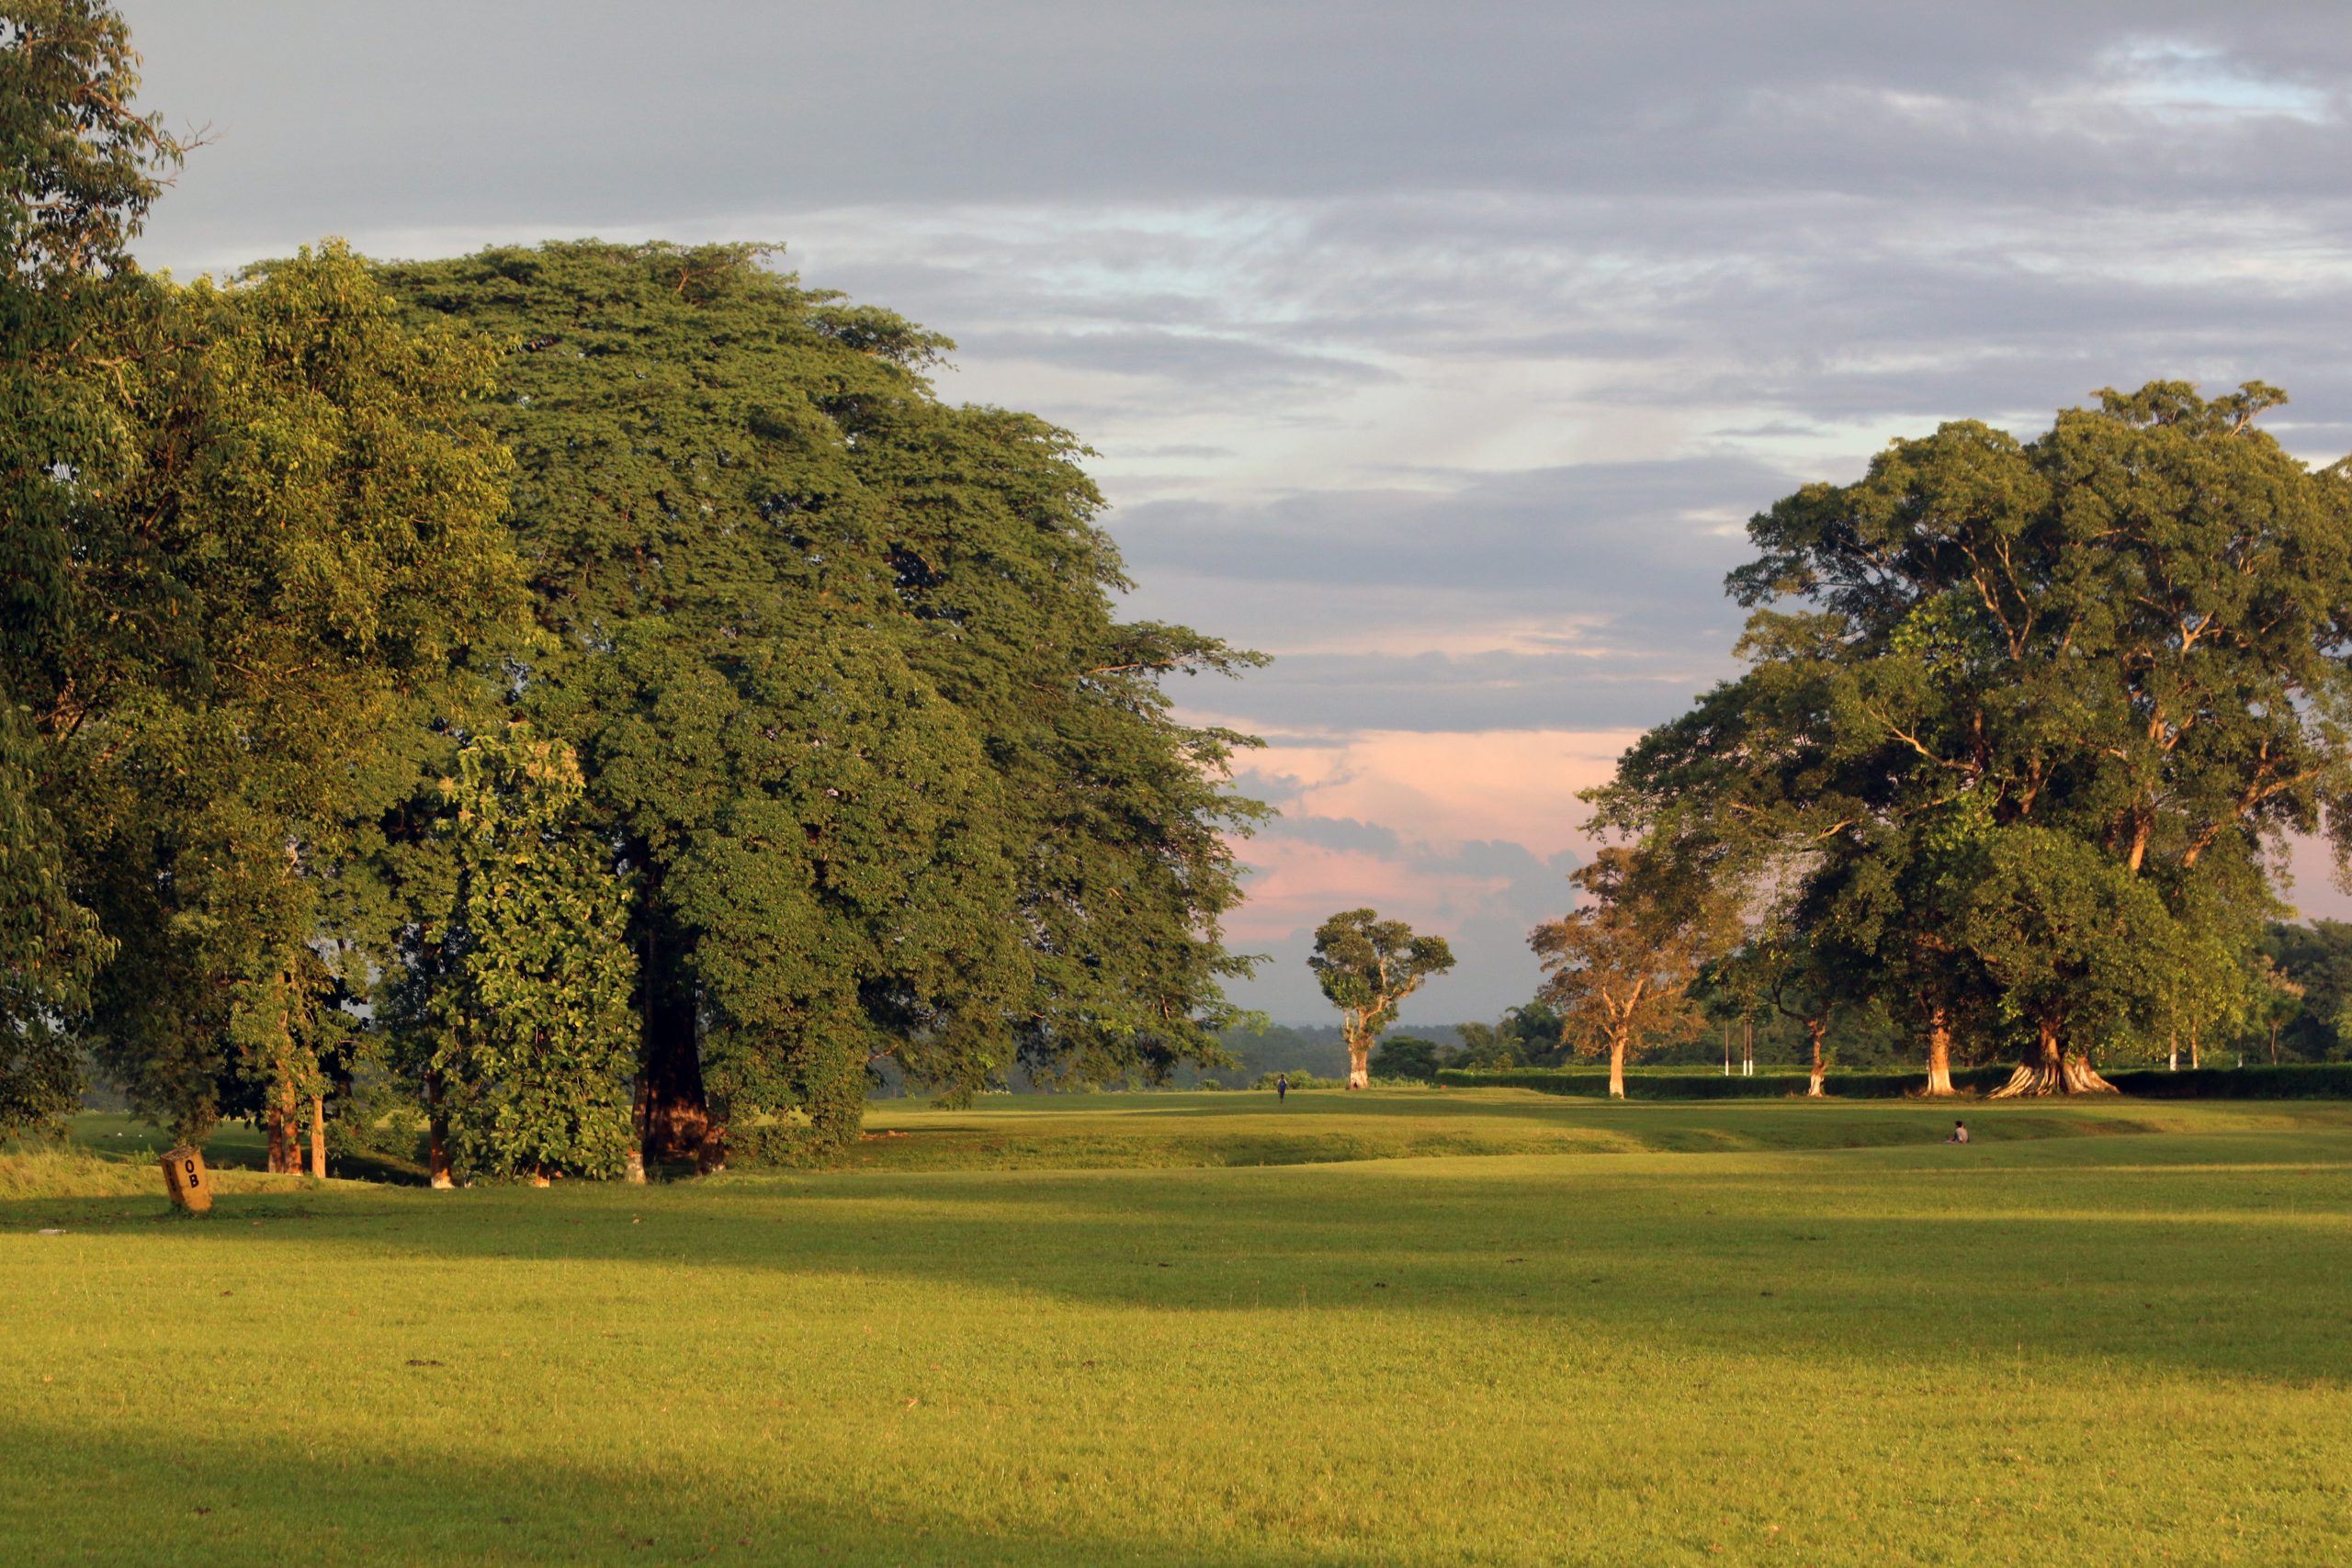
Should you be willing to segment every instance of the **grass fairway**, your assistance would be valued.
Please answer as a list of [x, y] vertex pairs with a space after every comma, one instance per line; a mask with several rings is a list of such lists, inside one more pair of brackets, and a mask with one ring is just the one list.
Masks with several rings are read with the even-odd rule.
[[31, 1196], [40, 1183], [105, 1190], [104, 1168], [63, 1159], [0, 1195], [0, 1559], [12, 1564], [551, 1563], [2334, 1563], [2352, 1561], [2352, 1107], [2246, 1103], [1967, 1108], [1977, 1144], [1942, 1146], [1950, 1110], [1893, 1103], [1600, 1103], [1481, 1091], [1354, 1096], [1069, 1097], [963, 1111], [879, 1111], [856, 1169], [655, 1186], [458, 1191], [232, 1176], [210, 1220], [168, 1219], [150, 1166], [129, 1195]]

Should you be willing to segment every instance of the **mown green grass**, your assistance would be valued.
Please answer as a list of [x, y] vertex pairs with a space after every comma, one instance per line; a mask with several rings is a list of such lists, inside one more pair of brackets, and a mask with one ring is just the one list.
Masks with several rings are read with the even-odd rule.
[[1976, 1145], [1941, 1145], [1950, 1111], [1908, 1105], [1602, 1104], [1460, 1091], [1317, 1097], [1104, 1097], [876, 1114], [866, 1169], [621, 1188], [428, 1191], [341, 1182], [225, 1195], [209, 1221], [167, 1219], [160, 1195], [0, 1199], [0, 1559], [10, 1562], [1464, 1563], [2340, 1562], [2352, 1548], [2352, 1108], [2308, 1104], [1968, 1108]]
[[866, 1136], [843, 1162], [856, 1169], [1159, 1168], [1301, 1164], [1460, 1155], [1673, 1152], [1851, 1147], [1939, 1140], [1960, 1117], [1984, 1141], [2295, 1123], [2256, 1106], [2239, 1121], [2214, 1107], [2120, 1100], [1996, 1107], [1982, 1114], [1975, 1102], [1810, 1101], [1797, 1096], [1747, 1101], [1651, 1102], [1596, 1106], [1526, 1089], [1294, 1092], [1285, 1102], [1262, 1092], [1000, 1097], [967, 1111], [940, 1111], [912, 1101], [883, 1102], [868, 1113]]

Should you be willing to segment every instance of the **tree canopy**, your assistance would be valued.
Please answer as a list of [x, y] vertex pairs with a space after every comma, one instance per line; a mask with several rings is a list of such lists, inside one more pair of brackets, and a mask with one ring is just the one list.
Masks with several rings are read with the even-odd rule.
[[74, 726], [80, 699], [64, 668], [74, 647], [119, 625], [124, 607], [93, 600], [75, 563], [76, 539], [130, 453], [117, 372], [140, 347], [153, 315], [153, 288], [130, 261], [128, 247], [181, 152], [157, 118], [134, 113], [138, 62], [122, 19], [96, 0], [38, 0], [0, 15], [0, 1131], [49, 1119], [75, 1103], [81, 1075], [72, 1028], [88, 1014], [93, 982], [119, 944], [92, 908], [63, 840], [54, 744]]
[[2270, 908], [2266, 863], [2289, 833], [2325, 834], [2342, 860], [2352, 840], [2352, 759], [2344, 749], [2352, 705], [2352, 479], [2299, 463], [2254, 422], [2283, 396], [2260, 383], [2208, 401], [2184, 383], [2160, 382], [2060, 414], [2052, 431], [2030, 444], [1971, 422], [1890, 446], [1858, 484], [1808, 486], [1753, 520], [1758, 558], [1732, 575], [1732, 592], [1754, 609], [1742, 647], [1750, 669], [1639, 742], [1595, 800], [1602, 823], [1651, 836], [1675, 863], [1779, 900], [1805, 931], [1844, 944], [1917, 998], [1924, 1026], [1967, 1012], [2025, 1055], [2015, 1089], [2098, 1088], [2092, 1055], [2148, 1036], [2186, 993], [2218, 1010]]
[[1219, 943], [1218, 919], [1238, 897], [1228, 839], [1256, 810], [1221, 787], [1238, 735], [1175, 723], [1159, 682], [1169, 672], [1236, 671], [1259, 660], [1183, 628], [1117, 621], [1109, 596], [1125, 584], [1073, 438], [1027, 415], [941, 403], [923, 377], [946, 340], [774, 271], [765, 247], [576, 244], [385, 269], [417, 322], [447, 323], [516, 343], [492, 423], [516, 456], [511, 524], [544, 638], [516, 672], [516, 708], [578, 749], [586, 796], [635, 877], [649, 1130], [661, 1150], [718, 1163], [721, 1128], [776, 1154], [834, 1145], [854, 1129], [875, 1063], [953, 1095], [1001, 1081], [1017, 1064], [1035, 1077], [1148, 1076], [1215, 1054], [1224, 980], [1245, 970]]

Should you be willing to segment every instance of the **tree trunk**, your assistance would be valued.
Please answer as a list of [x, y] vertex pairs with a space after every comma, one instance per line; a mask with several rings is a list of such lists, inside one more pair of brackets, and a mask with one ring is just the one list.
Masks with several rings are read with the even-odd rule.
[[1820, 1021], [1809, 1019], [1806, 1023], [1811, 1051], [1811, 1067], [1807, 1094], [1810, 1099], [1825, 1097], [1826, 1066], [1823, 1051], [1823, 1036], [1826, 1026]]
[[1351, 1036], [1348, 1042], [1350, 1056], [1350, 1074], [1347, 1087], [1351, 1090], [1369, 1089], [1368, 1061], [1371, 1046], [1369, 1039]]
[[1936, 1006], [1930, 1010], [1928, 1046], [1927, 1083], [1925, 1094], [1929, 1097], [1948, 1097], [1956, 1093], [1951, 1079], [1951, 1033], [1947, 1011], [1942, 1006]]
[[2086, 1057], [2079, 1054], [2069, 1054], [2065, 1058], [2064, 1068], [2067, 1092], [2075, 1094], [2091, 1093], [2120, 1094], [2120, 1090], [2098, 1073]]
[[440, 1072], [429, 1069], [424, 1079], [428, 1117], [428, 1170], [430, 1186], [435, 1190], [451, 1190], [454, 1183], [448, 1155], [448, 1128], [447, 1115], [443, 1109], [443, 1086]]
[[649, 1096], [647, 1080], [642, 1073], [636, 1077], [633, 1093], [632, 1123], [637, 1136], [628, 1153], [623, 1179], [628, 1184], [644, 1185], [647, 1179], [644, 1148], [648, 1127]]
[[2190, 1069], [2197, 1070], [2202, 1066], [2199, 1051], [2199, 1031], [2193, 1026], [2189, 1032]]
[[2178, 1071], [2178, 1036], [2177, 1029], [2170, 1036], [2167, 1070], [2175, 1072]]
[[2007, 1082], [1993, 1092], [1990, 1098], [2000, 1099], [2029, 1095], [2046, 1095], [2064, 1092], [2063, 1054], [2055, 1025], [2045, 1023], [2040, 1027], [2037, 1053], [2031, 1061], [2020, 1064]]
[[[655, 964], [645, 974], [644, 1075], [647, 1099], [643, 1154], [649, 1161], [699, 1159], [708, 1125], [707, 1100], [700, 1066], [697, 1033], [697, 1001], [690, 976], [676, 972], [678, 965]], [[649, 951], [657, 947], [649, 937]]]
[[2019, 1066], [2009, 1080], [1989, 1098], [2120, 1092], [2079, 1055], [2064, 1052], [2056, 1024], [2042, 1023], [2035, 1058]]
[[1610, 1075], [1609, 1094], [1611, 1099], [1626, 1099], [1624, 1080], [1625, 1045], [1623, 1037], [1611, 1038], [1610, 1051]]
[[2269, 1035], [2269, 1065], [2278, 1066], [2278, 1039], [2279, 1024], [2275, 1018], [2270, 1021]]
[[301, 1137], [298, 1118], [298, 1102], [293, 1088], [281, 1079], [269, 1089], [271, 1100], [267, 1113], [266, 1169], [275, 1174], [300, 1174], [301, 1165]]
[[325, 1179], [327, 1173], [326, 1123], [323, 1109], [323, 1095], [311, 1096], [311, 1120], [310, 1152], [311, 1173], [314, 1179]]

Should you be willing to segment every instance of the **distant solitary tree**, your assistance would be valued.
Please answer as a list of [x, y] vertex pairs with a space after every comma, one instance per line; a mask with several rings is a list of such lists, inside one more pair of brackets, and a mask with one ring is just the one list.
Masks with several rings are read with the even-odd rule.
[[1701, 964], [1723, 942], [1729, 916], [1702, 890], [1689, 893], [1658, 886], [1644, 874], [1636, 851], [1611, 847], [1570, 876], [1590, 900], [1583, 908], [1536, 928], [1529, 940], [1548, 975], [1538, 997], [1565, 1014], [1564, 1038], [1581, 1055], [1609, 1056], [1611, 1098], [1623, 1098], [1626, 1058], [1696, 1032], [1702, 1020], [1687, 991]]
[[1374, 1039], [1396, 1018], [1400, 1003], [1431, 976], [1450, 970], [1456, 963], [1444, 938], [1415, 935], [1406, 921], [1382, 919], [1369, 908], [1337, 913], [1318, 927], [1309, 965], [1316, 973], [1325, 995], [1341, 1012], [1343, 1032], [1350, 1056], [1350, 1089], [1369, 1087], [1369, 1057]]

